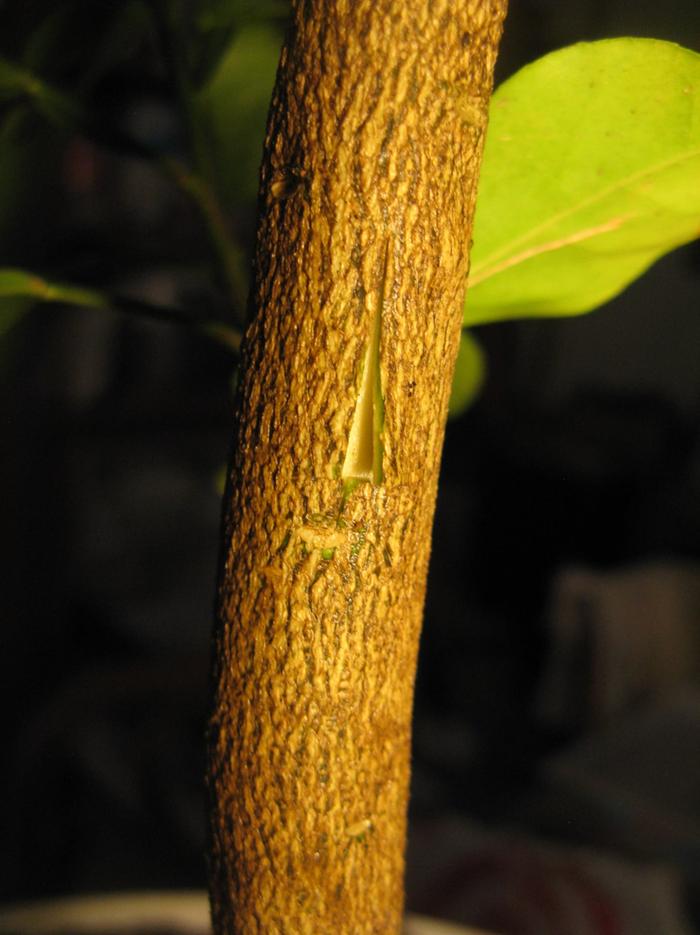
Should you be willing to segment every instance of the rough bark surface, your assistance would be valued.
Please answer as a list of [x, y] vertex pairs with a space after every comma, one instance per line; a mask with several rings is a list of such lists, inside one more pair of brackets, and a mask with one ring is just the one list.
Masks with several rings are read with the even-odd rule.
[[[253, 324], [248, 332], [228, 504], [215, 647], [215, 698], [210, 728], [211, 876], [213, 920], [217, 935], [391, 934], [400, 932], [413, 688], [438, 472], [452, 371], [459, 336], [478, 171], [505, 0], [297, 0], [273, 96], [262, 174]], [[382, 476], [351, 486], [342, 475], [371, 333], [378, 321], [381, 394], [384, 401]]]

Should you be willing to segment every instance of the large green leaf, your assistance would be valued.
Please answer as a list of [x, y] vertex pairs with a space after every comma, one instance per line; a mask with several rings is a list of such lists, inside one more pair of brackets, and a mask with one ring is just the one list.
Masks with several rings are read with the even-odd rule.
[[576, 45], [554, 53], [526, 67], [499, 88], [492, 101], [476, 215], [465, 324], [529, 316], [568, 315], [588, 311], [613, 297], [664, 253], [700, 235], [700, 56], [671, 43], [645, 39], [617, 39]]

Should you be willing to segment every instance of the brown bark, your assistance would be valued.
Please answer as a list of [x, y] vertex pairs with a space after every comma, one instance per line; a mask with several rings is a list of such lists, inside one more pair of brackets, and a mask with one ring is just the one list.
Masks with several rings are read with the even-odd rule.
[[[254, 302], [257, 315], [247, 337], [229, 497], [216, 640], [216, 692], [210, 731], [211, 873], [213, 918], [217, 935], [362, 933], [400, 932], [413, 687], [444, 422], [460, 327], [476, 186], [494, 63], [506, 0], [298, 0], [273, 96], [262, 174]], [[362, 386], [369, 387], [365, 422], [357, 415], [355, 465], [345, 460]]]

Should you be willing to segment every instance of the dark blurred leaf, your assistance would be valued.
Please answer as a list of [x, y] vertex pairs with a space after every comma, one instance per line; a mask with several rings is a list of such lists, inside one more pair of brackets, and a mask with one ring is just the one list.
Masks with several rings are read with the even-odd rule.
[[15, 102], [25, 100], [31, 101], [38, 112], [51, 122], [60, 126], [72, 125], [80, 121], [80, 106], [70, 98], [43, 82], [41, 78], [15, 63], [0, 58], [0, 100], [7, 102]]
[[34, 3], [30, 30], [23, 45], [10, 52], [9, 57], [20, 60], [27, 69], [41, 75], [46, 79], [83, 93], [89, 90], [104, 74], [129, 58], [140, 47], [151, 28], [150, 14], [144, 0], [128, 0], [116, 3], [96, 3], [92, 0], [63, 0], [57, 3]]
[[209, 138], [217, 185], [224, 199], [229, 204], [254, 199], [257, 193], [258, 175], [268, 108], [275, 77], [282, 38], [278, 31], [268, 26], [257, 25], [243, 28], [235, 37], [211, 80], [198, 95], [198, 104], [204, 125]]
[[[56, 3], [28, 0], [23, 4], [10, 0], [3, 24], [8, 23], [10, 35], [15, 30], [15, 41], [7, 44], [5, 31], [0, 40], [0, 104], [11, 105], [23, 101], [31, 102], [33, 109], [56, 126], [74, 129], [101, 123], [102, 112], [88, 113], [86, 107], [97, 83], [134, 53], [153, 29], [152, 19], [144, 0], [129, 0], [119, 3], [95, 3], [91, 0], [66, 0]], [[123, 78], [119, 79], [112, 87], [123, 89]], [[4, 124], [7, 114], [0, 113], [0, 123]]]
[[484, 382], [486, 370], [485, 356], [480, 345], [469, 332], [462, 331], [449, 402], [448, 414], [451, 418], [462, 414], [478, 397]]
[[219, 65], [235, 35], [241, 30], [253, 25], [269, 26], [280, 31], [290, 12], [289, 0], [200, 0], [194, 3], [188, 3], [184, 0], [171, 0], [172, 4], [178, 7], [178, 14], [189, 52], [187, 64], [191, 82], [196, 87], [200, 87], [210, 79]]
[[203, 31], [225, 28], [232, 26], [241, 27], [252, 23], [287, 18], [290, 12], [290, 5], [288, 0], [209, 0], [200, 4], [198, 19], [199, 28]]

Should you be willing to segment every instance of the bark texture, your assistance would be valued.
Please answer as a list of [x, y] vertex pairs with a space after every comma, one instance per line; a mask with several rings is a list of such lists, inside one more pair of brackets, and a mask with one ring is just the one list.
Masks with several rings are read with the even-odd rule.
[[[215, 646], [215, 696], [209, 740], [212, 829], [211, 881], [214, 927], [218, 935], [392, 934], [400, 932], [413, 688], [441, 448], [453, 366], [459, 336], [478, 172], [505, 0], [297, 0], [272, 102], [262, 173], [253, 324], [248, 332], [229, 492]], [[378, 367], [372, 408], [374, 475], [354, 485], [347, 480], [346, 453], [366, 366]], [[376, 334], [379, 353], [367, 355]]]

